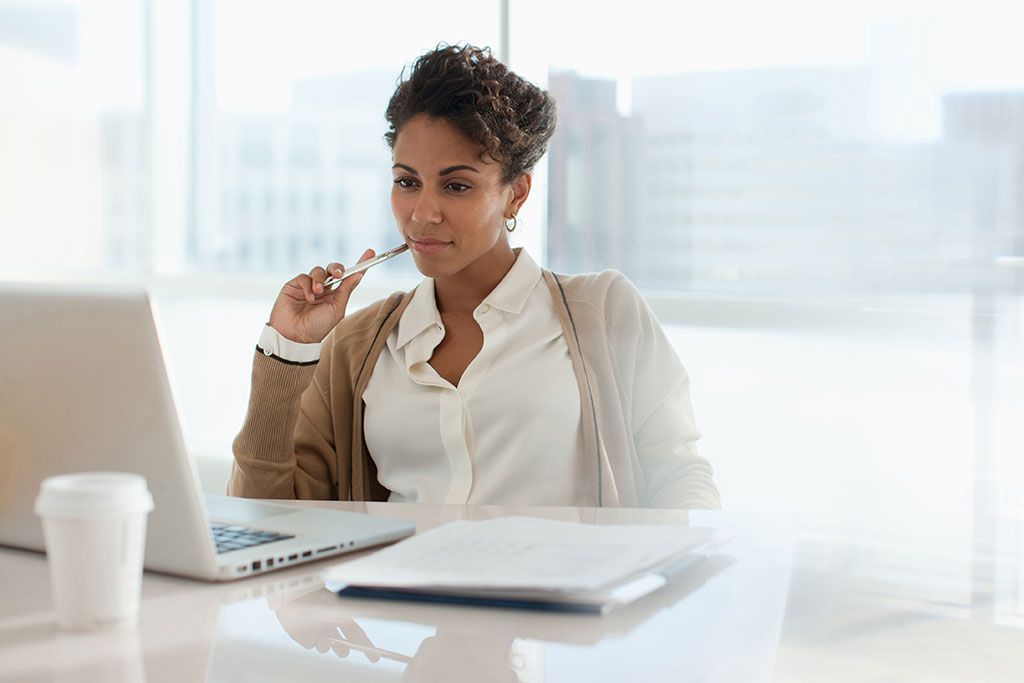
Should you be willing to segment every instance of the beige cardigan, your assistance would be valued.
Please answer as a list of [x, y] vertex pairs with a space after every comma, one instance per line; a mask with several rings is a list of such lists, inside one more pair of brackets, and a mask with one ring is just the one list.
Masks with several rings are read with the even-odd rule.
[[[689, 415], [681, 416], [679, 435], [685, 452], [669, 481], [645, 482], [634, 434], [664, 397], [681, 383], [686, 392], [689, 379], [654, 316], [632, 284], [616, 271], [573, 276], [555, 275], [546, 270], [542, 273], [554, 299], [580, 390], [583, 434], [595, 506], [717, 508], [721, 505], [708, 462], [697, 454], [691, 443], [698, 438]], [[345, 317], [324, 341], [319, 363], [297, 364], [255, 353], [248, 413], [233, 446], [235, 458], [227, 493], [244, 497], [290, 499], [387, 500], [390, 492], [377, 481], [376, 469], [363, 437], [363, 393], [386, 341], [413, 295], [400, 292]]]

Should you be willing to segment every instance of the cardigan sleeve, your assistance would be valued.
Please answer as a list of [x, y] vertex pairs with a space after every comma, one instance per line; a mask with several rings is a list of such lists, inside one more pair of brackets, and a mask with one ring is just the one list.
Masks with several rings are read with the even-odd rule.
[[[348, 315], [322, 341], [319, 361], [297, 363], [257, 352], [253, 362], [252, 385], [247, 413], [240, 432], [233, 443], [234, 461], [228, 484], [228, 495], [257, 498], [351, 500], [353, 457], [359, 458], [360, 473], [370, 477], [369, 485], [360, 487], [360, 495], [373, 495], [375, 500], [386, 499], [387, 493], [376, 481], [372, 464], [362, 439], [360, 401], [355, 394], [357, 380], [365, 363], [372, 363], [375, 345], [399, 319], [403, 294], [398, 293]], [[362, 444], [354, 456], [352, 450], [354, 443]]]
[[644, 504], [650, 507], [717, 509], [721, 507], [719, 494], [712, 478], [711, 464], [697, 453], [696, 441], [700, 436], [694, 422], [688, 387], [689, 382], [684, 377], [664, 398], [647, 419], [634, 433], [638, 456], [644, 476], [647, 494]]
[[255, 498], [293, 499], [329, 499], [337, 497], [330, 468], [335, 459], [332, 440], [330, 412], [314, 378], [325, 371], [317, 364], [295, 364], [257, 352], [253, 361], [252, 385], [247, 413], [242, 428], [233, 443], [234, 461], [228, 484], [228, 495]]
[[648, 507], [707, 508], [720, 508], [719, 494], [713, 480], [711, 464], [697, 453], [696, 442], [700, 437], [694, 418], [689, 389], [689, 377], [658, 321], [638, 291], [626, 278], [618, 276], [609, 288], [607, 304], [608, 326], [624, 392], [623, 409], [629, 411], [629, 422], [644, 483], [641, 504]]

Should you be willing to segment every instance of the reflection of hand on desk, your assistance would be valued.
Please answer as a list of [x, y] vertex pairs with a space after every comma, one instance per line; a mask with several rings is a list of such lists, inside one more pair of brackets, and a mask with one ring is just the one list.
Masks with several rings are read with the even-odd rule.
[[[509, 632], [494, 634], [491, 629], [478, 629], [476, 621], [444, 620], [437, 626], [437, 631], [420, 642], [415, 653], [409, 655], [377, 647], [352, 615], [367, 613], [360, 610], [350, 610], [352, 601], [344, 601], [332, 591], [325, 588], [303, 595], [275, 609], [275, 614], [287, 634], [306, 649], [314, 649], [323, 654], [330, 651], [344, 659], [354, 650], [363, 653], [371, 663], [386, 659], [407, 665], [402, 679], [408, 681], [519, 681], [516, 671], [528, 666], [521, 653], [515, 651], [516, 638]], [[366, 605], [366, 601], [357, 601], [356, 605]]]
[[[373, 644], [365, 632], [352, 617], [332, 617], [323, 612], [310, 614], [301, 599], [284, 604], [274, 609], [274, 613], [284, 630], [298, 643], [306, 649], [315, 649], [322, 654], [332, 651], [338, 656], [343, 658], [348, 656], [351, 650], [349, 643], [357, 645], [359, 650], [363, 652], [372, 663], [380, 660], [380, 655], [375, 653]], [[314, 592], [314, 597], [319, 598], [319, 593], [328, 591], [322, 589]]]
[[[371, 663], [379, 661], [382, 655], [374, 646], [365, 632], [354, 619], [348, 619], [339, 624], [337, 629], [341, 631], [343, 638], [339, 639], [332, 638], [330, 641], [332, 649], [339, 657], [346, 657], [354, 649], [365, 654]], [[405, 657], [396, 653], [387, 653], [394, 659], [401, 661], [408, 661]]]
[[[517, 683], [527, 677], [521, 674], [537, 669], [540, 662], [531, 659], [519, 646], [519, 641], [510, 637], [492, 637], [476, 632], [455, 631], [445, 632], [439, 630], [437, 634], [424, 639], [404, 672], [403, 680], [412, 683], [426, 683], [443, 680], [447, 683], [473, 683], [485, 681]], [[451, 662], [459, 662], [454, 668]]]

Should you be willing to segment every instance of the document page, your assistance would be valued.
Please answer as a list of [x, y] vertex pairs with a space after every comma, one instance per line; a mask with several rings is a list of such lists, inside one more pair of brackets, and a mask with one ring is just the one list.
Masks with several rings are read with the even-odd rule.
[[480, 521], [456, 521], [407, 539], [362, 558], [331, 568], [326, 575], [327, 580], [354, 586], [415, 589], [446, 588], [481, 590], [522, 590], [570, 593], [599, 591], [683, 555], [709, 541], [711, 529], [671, 525], [597, 525], [523, 517], [506, 517]]

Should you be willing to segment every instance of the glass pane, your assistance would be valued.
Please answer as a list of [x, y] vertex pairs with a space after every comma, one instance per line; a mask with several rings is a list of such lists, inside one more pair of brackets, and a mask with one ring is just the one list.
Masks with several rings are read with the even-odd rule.
[[[186, 262], [192, 269], [258, 272], [297, 272], [335, 260], [351, 262], [368, 246], [382, 251], [398, 242], [390, 209], [390, 153], [382, 137], [387, 128], [383, 113], [404, 66], [441, 41], [497, 46], [498, 12], [496, 3], [463, 4], [457, 12], [443, 12], [428, 3], [401, 2], [382, 5], [312, 0], [288, 3], [222, 0], [197, 7], [196, 160], [196, 212], [186, 240]], [[411, 263], [400, 258], [380, 270], [413, 272]]]
[[968, 292], [977, 286], [1019, 290], [1022, 280], [1013, 262], [1024, 254], [1024, 215], [1021, 204], [1024, 127], [1024, 45], [1015, 34], [1024, 10], [995, 2], [816, 3], [794, 0], [766, 4], [737, 0], [695, 7], [642, 0], [620, 11], [591, 12], [586, 2], [547, 3], [525, 0], [513, 4], [512, 65], [531, 78], [548, 82], [559, 103], [560, 129], [551, 147], [548, 250], [551, 266], [576, 271], [616, 266], [644, 286], [687, 290], [787, 295], [859, 295], [886, 292]]
[[0, 128], [0, 277], [42, 277], [46, 271], [113, 269], [135, 269], [149, 261], [147, 127], [141, 2], [134, 0], [51, 2], [0, 2]]
[[[995, 548], [1012, 540], [1001, 510], [1017, 509], [1024, 498], [1019, 462], [1023, 451], [1024, 327], [1024, 44], [1017, 35], [1024, 8], [992, 0], [841, 2], [727, 0], [698, 6], [641, 0], [595, 13], [588, 2], [514, 1], [510, 51], [513, 69], [547, 85], [558, 100], [560, 123], [549, 156], [547, 263], [567, 272], [618, 268], [645, 289], [691, 374], [695, 411], [726, 507], [791, 510], [817, 540], [839, 533], [856, 540], [863, 552], [845, 558], [821, 558], [848, 567], [855, 584], [938, 605], [974, 608]], [[911, 586], [903, 584], [906, 566], [934, 566], [934, 580]]]

